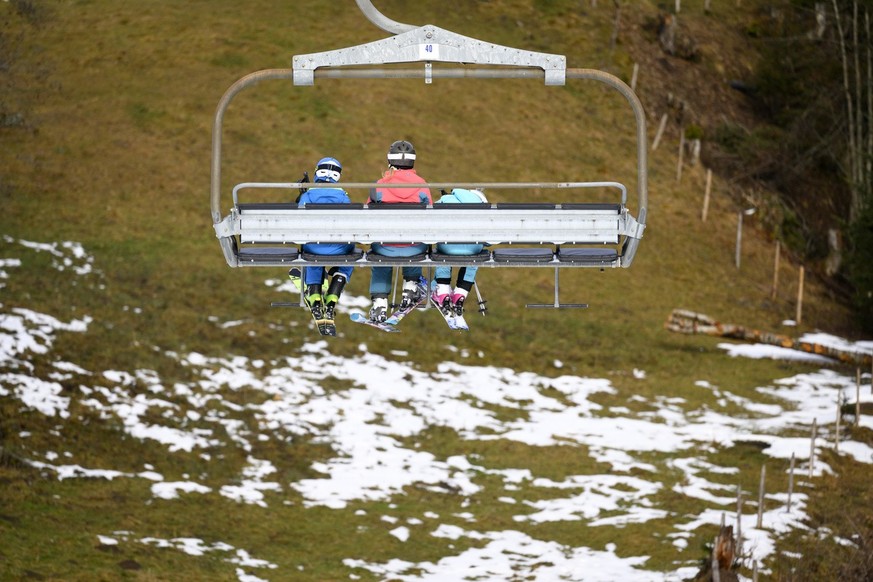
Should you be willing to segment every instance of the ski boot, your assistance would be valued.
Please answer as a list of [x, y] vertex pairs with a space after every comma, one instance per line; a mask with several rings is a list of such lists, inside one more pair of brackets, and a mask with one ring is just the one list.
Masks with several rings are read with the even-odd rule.
[[387, 297], [376, 297], [372, 297], [373, 303], [369, 313], [369, 319], [374, 322], [382, 323], [386, 321], [388, 314], [387, 312], [388, 308], [388, 304]]
[[312, 284], [307, 287], [307, 292], [305, 300], [311, 311], [313, 318], [317, 321], [323, 319], [324, 306], [321, 293], [322, 289], [322, 285], [318, 284]]
[[410, 306], [417, 305], [422, 299], [420, 292], [418, 280], [408, 280], [403, 283], [402, 297], [400, 306], [400, 310], [407, 310]]
[[462, 317], [464, 312], [464, 304], [466, 297], [468, 293], [467, 290], [460, 288], [456, 288], [453, 293], [451, 297], [451, 302], [452, 308], [455, 313], [457, 317]]
[[436, 287], [432, 293], [431, 298], [434, 304], [442, 310], [447, 311], [451, 308], [451, 289], [450, 285], [444, 284], [437, 284]]
[[324, 319], [333, 321], [335, 317], [335, 308], [338, 302], [340, 296], [347, 282], [346, 276], [342, 274], [335, 274], [330, 281], [330, 284], [324, 297], [325, 308], [324, 315]]

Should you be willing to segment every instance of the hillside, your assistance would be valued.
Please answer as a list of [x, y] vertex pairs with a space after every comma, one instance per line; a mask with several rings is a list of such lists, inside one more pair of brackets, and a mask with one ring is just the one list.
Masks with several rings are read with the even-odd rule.
[[[569, 576], [594, 559], [625, 579], [676, 580], [692, 575], [724, 512], [732, 519], [735, 488], [755, 497], [763, 464], [775, 523], [755, 529], [751, 508], [741, 521], [755, 531], [763, 566], [776, 577], [821, 556], [831, 575], [871, 538], [824, 491], [842, 487], [858, 500], [869, 499], [869, 398], [865, 394], [863, 421], [849, 428], [842, 456], [823, 441], [833, 438], [835, 394], [846, 396], [844, 415], [854, 417], [854, 373], [824, 360], [732, 359], [717, 339], [669, 334], [662, 325], [672, 309], [683, 306], [729, 321], [797, 336], [814, 331], [860, 340], [852, 314], [809, 269], [801, 324], [784, 326], [795, 314], [799, 263], [782, 256], [777, 297], [772, 298], [773, 242], [759, 220], [766, 208], [745, 219], [741, 269], [733, 262], [738, 213], [751, 201], [730, 175], [715, 173], [708, 219], [700, 221], [706, 167], [686, 165], [677, 181], [678, 124], [672, 120], [658, 149], [649, 153], [649, 225], [635, 263], [628, 270], [564, 270], [561, 299], [591, 303], [587, 311], [525, 310], [524, 304], [552, 300], [554, 274], [548, 269], [482, 269], [478, 279], [489, 308], [487, 317], [470, 317], [471, 333], [451, 336], [435, 313], [412, 314], [400, 334], [381, 334], [343, 320], [337, 340], [324, 344], [303, 313], [268, 306], [290, 297], [284, 269], [228, 269], [215, 239], [208, 207], [212, 120], [219, 98], [233, 82], [254, 70], [287, 67], [292, 56], [384, 38], [350, 2], [193, 0], [185, 3], [88, 1], [45, 4], [19, 0], [0, 3], [0, 231], [0, 325], [3, 349], [0, 364], [0, 573], [16, 579], [424, 579], [430, 567], [451, 568], [453, 557], [516, 555], [503, 574]], [[634, 121], [623, 98], [599, 86], [544, 87], [528, 81], [474, 83], [462, 80], [325, 82], [303, 89], [272, 81], [238, 96], [225, 119], [224, 191], [244, 180], [291, 181], [326, 154], [344, 161], [343, 181], [370, 181], [380, 176], [388, 143], [409, 138], [419, 151], [418, 172], [432, 181], [619, 180], [636, 192]], [[512, 0], [414, 3], [380, 0], [377, 8], [395, 20], [437, 26], [500, 44], [567, 55], [569, 67], [605, 69], [629, 82], [636, 62], [651, 142], [661, 117], [678, 98], [705, 129], [725, 119], [744, 125], [758, 123], [744, 96], [728, 87], [753, 69], [756, 54], [744, 51], [743, 19], [759, 17], [762, 1], [703, 15], [702, 2], [684, 2], [682, 22], [702, 50], [697, 62], [663, 54], [652, 26], [660, 12], [654, 1], [625, 6], [615, 47], [611, 2]], [[804, 501], [787, 525], [780, 518], [790, 453], [809, 456], [808, 428], [814, 418], [822, 431], [821, 464], [797, 496]], [[365, 309], [369, 272], [356, 270], [343, 307]], [[834, 536], [861, 539], [850, 550], [812, 535], [830, 529]], [[546, 200], [550, 193], [528, 192], [524, 201]]]

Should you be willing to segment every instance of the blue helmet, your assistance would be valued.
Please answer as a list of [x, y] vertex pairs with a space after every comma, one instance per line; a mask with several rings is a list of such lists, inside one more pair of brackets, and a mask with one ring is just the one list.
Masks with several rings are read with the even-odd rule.
[[334, 183], [339, 182], [342, 170], [342, 167], [339, 161], [332, 157], [325, 157], [318, 161], [316, 167], [314, 181], [317, 182], [330, 182]]

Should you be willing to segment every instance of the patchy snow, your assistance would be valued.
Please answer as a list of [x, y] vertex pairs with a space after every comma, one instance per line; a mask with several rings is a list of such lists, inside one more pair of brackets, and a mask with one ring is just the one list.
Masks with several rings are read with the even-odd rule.
[[[783, 378], [757, 390], [760, 400], [739, 395], [702, 377], [693, 383], [704, 393], [705, 404], [695, 407], [679, 398], [631, 396], [627, 405], [603, 409], [598, 397], [618, 395], [610, 380], [570, 375], [551, 377], [500, 367], [444, 362], [432, 373], [422, 371], [397, 351], [390, 359], [371, 352], [363, 343], [351, 358], [333, 355], [326, 341], [303, 342], [292, 356], [273, 361], [217, 354], [163, 352], [190, 370], [193, 381], [168, 385], [155, 370], [86, 370], [74, 362], [55, 362], [50, 378], [40, 378], [29, 361], [33, 354], [49, 354], [58, 333], [88, 333], [89, 316], [68, 322], [28, 310], [0, 308], [0, 397], [15, 399], [24, 409], [72, 423], [71, 401], [105, 419], [114, 419], [128, 437], [160, 444], [168, 453], [201, 453], [216, 447], [237, 447], [247, 458], [242, 472], [216, 489], [191, 480], [167, 481], [150, 466], [138, 473], [83, 467], [73, 462], [52, 464], [63, 456], [56, 451], [35, 452], [30, 464], [59, 478], [146, 479], [154, 498], [163, 504], [194, 495], [220, 495], [229, 502], [268, 507], [281, 504], [290, 493], [300, 496], [305, 506], [344, 509], [351, 503], [391, 501], [413, 486], [468, 500], [483, 492], [485, 475], [501, 489], [492, 492], [516, 523], [578, 522], [589, 528], [616, 528], [668, 518], [672, 513], [658, 501], [664, 489], [660, 474], [667, 469], [682, 476], [672, 491], [707, 506], [701, 513], [672, 517], [676, 528], [662, 541], [681, 552], [696, 529], [719, 524], [725, 515], [740, 524], [747, 549], [757, 561], [773, 554], [776, 536], [806, 526], [806, 496], [795, 491], [790, 509], [785, 492], [768, 492], [763, 527], [758, 529], [756, 508], [736, 516], [736, 488], [722, 484], [739, 468], [712, 465], [701, 455], [740, 442], [760, 442], [766, 455], [780, 459], [796, 458], [798, 472], [809, 472], [810, 438], [781, 435], [807, 432], [815, 420], [821, 433], [816, 448], [832, 448], [837, 395], [854, 402], [856, 379], [825, 369]], [[408, 545], [423, 536], [477, 541], [471, 547], [435, 561], [409, 562], [399, 557], [379, 563], [347, 558], [346, 567], [401, 581], [538, 579], [542, 580], [680, 580], [696, 573], [696, 553], [670, 574], [646, 570], [647, 555], [634, 555], [640, 548], [572, 547], [510, 529], [498, 531], [477, 528], [475, 504], [451, 517], [469, 524], [465, 529], [445, 523], [432, 511], [403, 521], [384, 515], [385, 533]], [[448, 429], [465, 441], [508, 441], [536, 447], [569, 447], [589, 466], [602, 462], [608, 469], [592, 473], [581, 471], [553, 481], [522, 467], [494, 469], [482, 465], [474, 454], [439, 458], [427, 449], [423, 434], [433, 426]], [[253, 444], [272, 439], [290, 443], [301, 436], [330, 445], [333, 455], [311, 465], [314, 477], [282, 482], [271, 459], [253, 457]], [[249, 556], [244, 550], [191, 538], [139, 538], [129, 531], [99, 537], [104, 546], [123, 540], [174, 549], [192, 555], [221, 551], [236, 566], [239, 580], [261, 580], [243, 569], [273, 570], [278, 566]], [[22, 244], [58, 256], [57, 266], [86, 276], [92, 263], [75, 245]], [[731, 356], [795, 358], [814, 363], [830, 361], [819, 356], [768, 346], [720, 344]], [[873, 463], [873, 450], [865, 444], [844, 439], [838, 451], [864, 463]], [[816, 337], [841, 347], [869, 351], [872, 343], [851, 344], [835, 337]], [[650, 453], [670, 453], [671, 459], [661, 466], [652, 465]], [[622, 370], [641, 384], [649, 382], [644, 370]], [[222, 396], [246, 389], [245, 405]], [[327, 378], [349, 387], [328, 391], [321, 386]], [[817, 475], [831, 470], [819, 460], [812, 471]], [[869, 388], [861, 393], [862, 402], [873, 402]], [[18, 266], [14, 259], [4, 259], [0, 268]], [[343, 297], [349, 308], [357, 308], [357, 299]], [[63, 392], [61, 381], [79, 388]], [[721, 474], [720, 483], [706, 478]]]

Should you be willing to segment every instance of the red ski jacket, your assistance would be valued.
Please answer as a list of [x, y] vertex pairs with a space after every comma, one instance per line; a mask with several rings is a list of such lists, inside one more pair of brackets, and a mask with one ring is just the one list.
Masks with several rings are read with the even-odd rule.
[[[421, 203], [432, 204], [432, 198], [429, 188], [401, 188], [379, 187], [372, 190], [368, 199], [368, 203], [383, 203], [387, 204], [398, 203]], [[410, 184], [427, 183], [424, 179], [417, 175], [415, 169], [402, 169], [390, 168], [376, 184], [386, 184], [397, 183]]]

